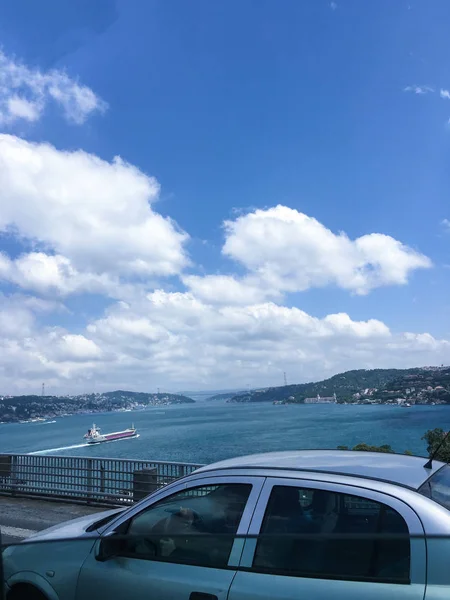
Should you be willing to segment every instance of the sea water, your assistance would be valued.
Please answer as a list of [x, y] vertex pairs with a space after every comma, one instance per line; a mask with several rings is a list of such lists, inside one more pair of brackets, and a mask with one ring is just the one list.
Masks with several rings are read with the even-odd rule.
[[[200, 463], [208, 463], [236, 456], [262, 452], [303, 449], [335, 448], [339, 445], [353, 446], [361, 442], [378, 445], [389, 444], [398, 452], [409, 450], [418, 455], [426, 455], [426, 445], [421, 439], [426, 430], [441, 427], [446, 430], [450, 427], [450, 406], [415, 406], [403, 408], [389, 406], [311, 405], [231, 404], [216, 402], [200, 401], [192, 405], [179, 405], [128, 412], [77, 415], [57, 418], [54, 423], [0, 424], [0, 452], [109, 457]], [[85, 445], [83, 436], [94, 421], [105, 433], [125, 429], [134, 423], [140, 437], [93, 445]]]

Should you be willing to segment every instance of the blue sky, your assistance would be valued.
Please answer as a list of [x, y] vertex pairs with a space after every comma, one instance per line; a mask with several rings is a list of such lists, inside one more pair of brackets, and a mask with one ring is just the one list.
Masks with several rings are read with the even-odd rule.
[[36, 389], [42, 379], [56, 392], [126, 386], [135, 389], [178, 389], [281, 384], [284, 370], [292, 382], [320, 378], [345, 369], [448, 363], [450, 348], [449, 290], [450, 258], [449, 158], [450, 78], [448, 71], [450, 6], [445, 0], [325, 1], [119, 1], [74, 2], [20, 0], [0, 6], [0, 123], [3, 147], [0, 151], [0, 272], [2, 343], [0, 350], [0, 385], [5, 393]]

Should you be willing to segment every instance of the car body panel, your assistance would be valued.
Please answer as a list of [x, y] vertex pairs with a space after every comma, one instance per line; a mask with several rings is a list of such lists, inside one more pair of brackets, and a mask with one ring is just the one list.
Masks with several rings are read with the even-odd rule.
[[98, 600], [100, 589], [102, 598], [110, 598], [116, 600], [127, 600], [131, 598], [138, 600], [144, 600], [154, 598], [158, 600], [188, 600], [191, 593], [196, 592], [217, 596], [218, 600], [227, 600], [229, 589], [236, 572], [234, 569], [220, 569], [167, 562], [146, 560], [123, 557], [116, 557], [103, 562], [96, 561], [93, 551], [83, 566], [77, 588], [76, 600]]
[[101, 533], [97, 530], [86, 532], [87, 528], [108, 517], [121, 513], [122, 509], [116, 509], [81, 517], [44, 530], [25, 539], [19, 545], [6, 548], [3, 553], [4, 569], [4, 577], [9, 587], [22, 583], [32, 584], [49, 598], [62, 598], [69, 600], [74, 596], [79, 570], [86, 557]]
[[[29, 583], [34, 585], [46, 594], [50, 586], [57, 598], [61, 600], [74, 600], [76, 587], [81, 566], [95, 543], [94, 539], [80, 536], [77, 540], [65, 541], [55, 540], [50, 545], [48, 541], [25, 544], [7, 548], [3, 555], [4, 559], [4, 574], [6, 582], [10, 588], [19, 583]], [[44, 582], [49, 585], [45, 586]]]
[[32, 586], [43, 594], [47, 600], [59, 600], [57, 593], [50, 584], [47, 579], [32, 571], [23, 571], [16, 574], [7, 581], [7, 592], [13, 589], [14, 586], [18, 584], [27, 584]]
[[[228, 600], [326, 600], [333, 598], [337, 600], [394, 600], [424, 600], [424, 587], [419, 585], [400, 585], [392, 586], [388, 584], [354, 581], [342, 581], [325, 579], [292, 577], [288, 576], [238, 571], [234, 579], [229, 593]], [[448, 598], [448, 592], [444, 598]]]
[[[84, 535], [90, 535], [85, 530], [97, 522], [99, 522], [108, 517], [113, 517], [122, 513], [122, 509], [115, 509], [80, 517], [46, 529], [36, 533], [26, 538], [26, 542], [35, 541], [43, 542], [45, 540], [53, 540], [73, 538], [77, 538]], [[105, 524], [104, 526], [99, 528], [100, 533], [109, 524]]]

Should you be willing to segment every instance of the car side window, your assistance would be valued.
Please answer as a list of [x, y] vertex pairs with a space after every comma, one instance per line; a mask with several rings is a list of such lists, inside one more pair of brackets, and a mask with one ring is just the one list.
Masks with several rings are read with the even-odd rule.
[[410, 576], [410, 543], [408, 527], [402, 516], [387, 505], [360, 497], [325, 490], [284, 486], [274, 486], [269, 499], [253, 561], [253, 570], [294, 576], [352, 580], [375, 581], [408, 584]]
[[234, 539], [252, 487], [250, 484], [235, 484], [231, 483], [211, 486], [203, 486], [180, 491], [159, 501], [137, 515], [130, 521], [122, 554], [131, 557], [222, 568], [227, 566]]

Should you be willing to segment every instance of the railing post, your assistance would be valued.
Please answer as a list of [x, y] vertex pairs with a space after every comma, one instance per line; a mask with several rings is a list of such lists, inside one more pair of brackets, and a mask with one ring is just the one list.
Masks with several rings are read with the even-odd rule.
[[100, 492], [103, 493], [105, 492], [105, 468], [103, 465], [103, 463], [101, 463], [100, 468]]
[[93, 461], [90, 457], [87, 460], [87, 500], [89, 504], [92, 497], [92, 483], [93, 485], [92, 476], [92, 465]]
[[18, 456], [14, 455], [13, 457], [12, 455], [11, 466], [11, 474], [10, 478], [11, 488], [11, 492], [12, 496], [15, 496], [17, 481], [17, 468]]

